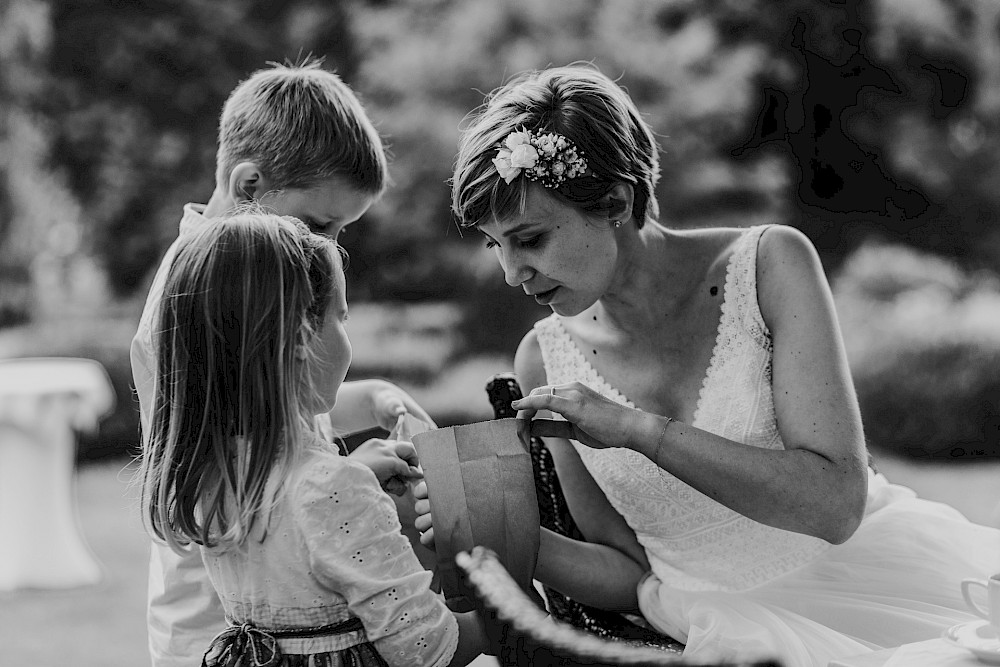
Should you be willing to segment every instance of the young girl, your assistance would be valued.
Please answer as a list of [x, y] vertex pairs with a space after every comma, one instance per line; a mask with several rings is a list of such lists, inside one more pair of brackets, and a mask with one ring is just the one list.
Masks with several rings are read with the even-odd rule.
[[344, 327], [347, 309], [340, 248], [331, 240], [311, 233], [298, 221], [249, 209], [182, 239], [166, 281], [157, 326], [158, 368], [153, 415], [140, 472], [144, 517], [152, 534], [177, 551], [197, 544], [231, 626], [205, 647], [204, 666], [251, 664], [287, 667], [350, 665], [462, 665], [486, 646], [474, 615], [453, 614], [429, 588], [430, 573], [422, 568], [401, 530], [394, 504], [379, 486], [406, 469], [389, 442], [346, 458], [313, 431], [313, 416], [332, 410], [353, 354]]

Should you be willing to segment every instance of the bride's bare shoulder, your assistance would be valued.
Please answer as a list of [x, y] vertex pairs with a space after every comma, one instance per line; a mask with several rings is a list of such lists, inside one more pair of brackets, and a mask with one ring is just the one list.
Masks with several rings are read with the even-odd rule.
[[695, 251], [693, 254], [701, 259], [701, 263], [707, 267], [706, 273], [710, 275], [719, 271], [724, 271], [725, 267], [735, 248], [736, 243], [746, 232], [748, 228], [734, 227], [705, 227], [679, 230], [675, 229], [674, 233], [680, 235], [689, 243]]

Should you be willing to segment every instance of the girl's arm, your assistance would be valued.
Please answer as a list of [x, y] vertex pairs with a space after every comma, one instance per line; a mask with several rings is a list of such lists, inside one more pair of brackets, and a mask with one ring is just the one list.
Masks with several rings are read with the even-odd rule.
[[390, 431], [401, 413], [408, 413], [433, 427], [435, 423], [422, 407], [408, 394], [393, 383], [379, 379], [368, 379], [343, 383], [338, 393], [336, 406], [328, 413], [333, 427], [337, 433], [342, 435], [365, 430], [378, 426]]
[[515, 407], [528, 410], [549, 409], [564, 415], [580, 429], [580, 439], [592, 446], [623, 446], [635, 449], [681, 480], [732, 509], [761, 523], [841, 543], [852, 535], [863, 515], [866, 499], [865, 449], [859, 409], [848, 369], [830, 291], [814, 248], [800, 232], [784, 226], [771, 228], [762, 235], [758, 256], [758, 301], [773, 342], [773, 370], [772, 385], [777, 425], [786, 449], [772, 450], [747, 446], [659, 416], [615, 404], [578, 383], [559, 387], [556, 397], [540, 391]]
[[293, 511], [308, 548], [310, 571], [318, 583], [343, 598], [352, 614], [361, 620], [368, 636], [382, 657], [392, 666], [464, 664], [486, 649], [485, 635], [471, 618], [452, 613], [430, 588], [431, 573], [423, 569], [403, 535], [392, 502], [381, 490], [371, 470], [346, 458], [330, 455], [307, 462], [293, 485]]

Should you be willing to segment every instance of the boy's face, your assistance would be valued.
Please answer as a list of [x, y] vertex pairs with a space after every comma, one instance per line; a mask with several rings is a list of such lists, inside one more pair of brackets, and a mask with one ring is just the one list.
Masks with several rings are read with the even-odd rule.
[[312, 232], [336, 239], [342, 230], [348, 225], [356, 221], [371, 207], [376, 197], [358, 190], [341, 177], [333, 177], [308, 189], [299, 189], [293, 188], [266, 194], [259, 200], [261, 204], [270, 208], [278, 215], [295, 217], [307, 224]]

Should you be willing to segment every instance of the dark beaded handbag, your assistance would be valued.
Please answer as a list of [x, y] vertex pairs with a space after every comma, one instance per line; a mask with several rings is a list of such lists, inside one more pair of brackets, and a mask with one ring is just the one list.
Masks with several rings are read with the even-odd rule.
[[[557, 619], [605, 639], [652, 647], [679, 654], [685, 646], [668, 636], [636, 624], [621, 614], [584, 605], [547, 587], [543, 587], [547, 600], [549, 613]], [[586, 541], [572, 518], [558, 479], [552, 457], [540, 438], [530, 437], [530, 451], [541, 526], [559, 534], [581, 541]], [[493, 375], [485, 387], [496, 419], [516, 417], [516, 411], [511, 408], [511, 401], [522, 398], [522, 392], [515, 375], [511, 373]]]

